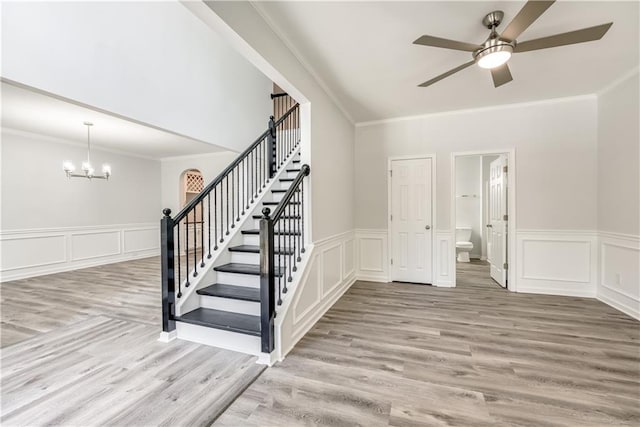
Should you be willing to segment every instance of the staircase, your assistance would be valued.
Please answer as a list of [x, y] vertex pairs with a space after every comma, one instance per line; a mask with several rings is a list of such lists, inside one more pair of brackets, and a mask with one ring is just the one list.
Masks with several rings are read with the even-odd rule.
[[[272, 364], [275, 344], [274, 320], [278, 306], [282, 304], [305, 253], [305, 181], [311, 169], [300, 161], [299, 105], [292, 103], [283, 109], [282, 95], [275, 95], [274, 108], [279, 118], [271, 117], [268, 129], [243, 153], [179, 213], [172, 219], [170, 210], [165, 209], [161, 225], [162, 235], [163, 340], [179, 338], [260, 356], [259, 362]], [[202, 231], [196, 234], [198, 226]]]

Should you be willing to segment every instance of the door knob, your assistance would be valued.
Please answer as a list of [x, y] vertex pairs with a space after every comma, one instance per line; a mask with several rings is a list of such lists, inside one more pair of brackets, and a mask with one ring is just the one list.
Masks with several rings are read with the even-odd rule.
[[492, 225], [491, 224], [487, 224], [486, 227], [491, 228], [492, 228]]
[[425, 228], [426, 230], [430, 230], [431, 229], [430, 225], [426, 225]]

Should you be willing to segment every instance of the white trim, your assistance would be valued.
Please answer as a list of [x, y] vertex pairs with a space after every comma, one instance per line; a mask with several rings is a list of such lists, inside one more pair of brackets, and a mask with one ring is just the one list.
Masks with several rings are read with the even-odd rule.
[[167, 343], [177, 339], [177, 332], [174, 328], [174, 330], [169, 332], [162, 331], [159, 336], [158, 341], [163, 343]]
[[248, 2], [265, 22], [267, 25], [281, 41], [302, 66], [312, 77], [320, 87], [353, 126], [355, 123], [354, 119], [348, 111], [342, 104], [339, 99], [321, 77], [300, 52], [284, 33], [280, 29], [271, 18], [268, 13], [258, 6], [259, 2], [253, 1]]
[[388, 157], [386, 174], [387, 184], [387, 260], [386, 260], [388, 275], [388, 281], [393, 281], [393, 269], [391, 265], [392, 249], [392, 226], [391, 222], [392, 202], [392, 185], [391, 178], [392, 162], [400, 160], [431, 159], [431, 223], [431, 275], [430, 284], [436, 284], [435, 265], [437, 261], [436, 241], [435, 237], [437, 228], [437, 190], [436, 186], [437, 174], [437, 157], [435, 153], [420, 154], [401, 156], [392, 156]]
[[[507, 289], [513, 292], [518, 292], [518, 287], [516, 269], [517, 268], [516, 225], [516, 152], [515, 148], [508, 148], [504, 149], [484, 150], [457, 152], [451, 152], [450, 201], [450, 223], [455, 237], [456, 217], [456, 157], [470, 156], [499, 155], [506, 154], [508, 170], [507, 175], [507, 187], [508, 213], [509, 219], [507, 223], [507, 257], [506, 261], [508, 264]], [[456, 252], [455, 243], [450, 249], [450, 258], [455, 266]], [[454, 266], [453, 270], [452, 286], [456, 287], [456, 269]]]
[[[0, 266], [0, 281], [4, 282], [51, 274], [142, 258], [157, 256], [160, 251], [160, 241], [159, 224], [143, 223], [72, 227], [4, 230], [0, 231], [0, 246], [3, 254]], [[113, 235], [117, 240], [115, 245], [100, 246], [99, 242], [93, 242], [91, 248], [102, 249], [97, 253], [83, 253], [80, 248], [74, 247], [74, 237], [83, 236], [98, 236], [100, 235]], [[153, 241], [144, 241], [141, 249], [125, 250], [129, 232], [141, 231], [156, 230], [157, 234]], [[48, 240], [55, 246], [48, 249], [55, 251], [46, 253], [50, 258], [44, 261], [38, 260], [32, 251], [37, 251], [40, 246], [30, 242], [35, 239]], [[14, 247], [14, 252], [7, 252], [5, 246], [8, 244]], [[12, 255], [9, 259], [8, 253]]]
[[[362, 127], [406, 121], [421, 120], [427, 118], [472, 113], [482, 112], [523, 107], [579, 101], [580, 100], [593, 99], [597, 96], [594, 94], [581, 95], [540, 100], [527, 102], [515, 103], [464, 109], [453, 110], [428, 113], [416, 115], [395, 117], [377, 120], [355, 123], [355, 127]], [[503, 149], [501, 153], [505, 151]]]
[[640, 72], [640, 66], [636, 66], [608, 84], [598, 91], [596, 93], [597, 97], [601, 96], [614, 89], [621, 84], [633, 77]]

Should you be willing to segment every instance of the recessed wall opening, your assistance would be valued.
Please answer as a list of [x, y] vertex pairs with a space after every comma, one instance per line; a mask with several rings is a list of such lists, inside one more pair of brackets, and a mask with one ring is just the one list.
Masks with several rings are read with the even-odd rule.
[[513, 172], [510, 162], [509, 153], [480, 153], [453, 156], [453, 207], [456, 277], [456, 286], [478, 286], [488, 289], [510, 289], [509, 273], [511, 256], [509, 225], [509, 221], [513, 219], [509, 207], [512, 194], [509, 183], [509, 174]]

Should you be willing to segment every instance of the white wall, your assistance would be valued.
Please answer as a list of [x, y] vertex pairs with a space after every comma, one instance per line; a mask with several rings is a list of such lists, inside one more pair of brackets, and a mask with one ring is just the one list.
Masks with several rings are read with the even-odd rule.
[[3, 2], [2, 7], [2, 77], [95, 107], [200, 140], [238, 151], [246, 147], [266, 129], [271, 107], [272, 82], [235, 51], [217, 34], [205, 25], [178, 2]]
[[455, 227], [472, 227], [471, 241], [474, 246], [469, 256], [480, 259], [482, 251], [482, 227], [481, 223], [482, 219], [482, 195], [481, 156], [464, 156], [456, 158], [456, 222]]
[[598, 95], [598, 183], [599, 266], [598, 297], [604, 301], [635, 317], [640, 319], [640, 166], [639, 95], [640, 91], [638, 68], [636, 70]]
[[354, 201], [354, 126], [310, 72], [274, 32], [249, 2], [186, 2], [187, 7], [211, 27], [223, 33], [228, 40], [278, 85], [293, 96], [301, 105], [302, 132], [301, 155], [302, 161], [309, 164], [311, 168], [309, 192], [310, 196], [311, 242], [317, 243], [320, 254], [316, 252], [308, 254], [310, 267], [299, 273], [303, 275], [295, 289], [287, 294], [286, 303], [291, 309], [279, 312], [277, 318], [282, 351], [287, 352], [353, 283], [355, 266], [353, 257]]
[[[451, 152], [491, 151], [497, 152], [515, 149], [517, 193], [516, 200], [516, 223], [518, 244], [516, 259], [509, 261], [523, 268], [517, 272], [518, 291], [594, 296], [597, 272], [592, 255], [592, 236], [597, 227], [596, 210], [597, 205], [596, 186], [597, 98], [590, 95], [579, 97], [464, 111], [450, 112], [416, 117], [361, 124], [356, 127], [355, 167], [356, 175], [355, 224], [368, 235], [366, 245], [378, 247], [387, 232], [387, 159], [391, 156], [405, 156], [432, 153], [437, 155], [436, 216], [436, 283], [445, 286], [450, 285], [455, 266], [450, 254], [455, 224], [450, 224], [451, 188]], [[550, 265], [541, 262], [537, 254], [557, 254]], [[388, 266], [368, 263], [368, 270], [384, 271]], [[579, 264], [561, 263], [562, 255], [579, 260]], [[361, 253], [379, 254], [369, 247], [361, 249]], [[363, 244], [356, 234], [358, 248]], [[568, 239], [566, 231], [575, 231]], [[378, 235], [379, 243], [370, 237]]]
[[307, 122], [303, 124], [303, 137], [301, 154], [303, 161], [309, 162], [311, 169], [312, 240], [319, 240], [353, 230], [354, 196], [354, 126], [333, 101], [314, 77], [273, 31], [248, 1], [233, 2], [185, 2], [194, 13], [217, 31], [223, 32], [228, 40], [277, 84], [301, 103], [301, 117]]
[[60, 271], [157, 254], [159, 247], [159, 221], [161, 217], [160, 194], [160, 165], [158, 161], [126, 156], [96, 149], [92, 150], [92, 161], [96, 164], [109, 163], [112, 167], [113, 175], [108, 182], [103, 180], [68, 179], [62, 169], [62, 161], [71, 159], [77, 166], [86, 156], [85, 146], [28, 133], [3, 129], [1, 145], [1, 225], [0, 236], [2, 253], [1, 272], [4, 280]]
[[214, 180], [239, 154], [228, 151], [224, 152], [207, 154], [163, 159], [161, 162], [161, 202], [162, 208], [171, 208], [173, 217], [181, 210], [181, 176], [186, 170], [193, 169], [197, 169], [202, 173], [205, 186]]

